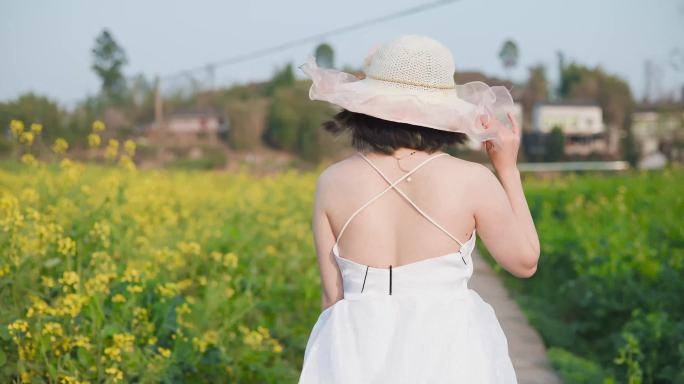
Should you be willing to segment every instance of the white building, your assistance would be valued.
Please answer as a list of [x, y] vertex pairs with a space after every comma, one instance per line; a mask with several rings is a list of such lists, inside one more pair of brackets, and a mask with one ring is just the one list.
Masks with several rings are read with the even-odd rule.
[[570, 155], [578, 155], [583, 156], [592, 153], [603, 153], [607, 150], [606, 131], [601, 107], [597, 104], [592, 102], [542, 102], [535, 105], [533, 109], [532, 120], [532, 132], [544, 134], [548, 134], [556, 127], [560, 128], [565, 137], [565, 154]]
[[157, 140], [173, 141], [179, 143], [192, 144], [199, 141], [217, 142], [220, 136], [224, 135], [228, 128], [227, 124], [224, 117], [218, 114], [211, 112], [204, 112], [188, 111], [190, 112], [172, 113], [163, 117], [161, 124], [155, 123], [150, 124], [149, 129], [149, 134], [150, 138]]
[[632, 115], [632, 132], [637, 143], [642, 160], [661, 155], [663, 150], [670, 159], [681, 159], [684, 155], [681, 151], [681, 149], [676, 147], [676, 143], [681, 143], [684, 139], [684, 110], [682, 106], [671, 106], [668, 108], [658, 108], [654, 106], [640, 106]]

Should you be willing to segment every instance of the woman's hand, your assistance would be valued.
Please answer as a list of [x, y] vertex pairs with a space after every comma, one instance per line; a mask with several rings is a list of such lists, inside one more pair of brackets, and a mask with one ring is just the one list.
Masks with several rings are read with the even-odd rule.
[[485, 141], [485, 147], [492, 164], [499, 175], [513, 169], [517, 169], [517, 158], [520, 142], [520, 129], [511, 112], [507, 112], [507, 116], [512, 125], [512, 129], [508, 129], [504, 124], [495, 118], [489, 115], [482, 115], [480, 118], [482, 124], [485, 129], [495, 129], [496, 133], [496, 138]]

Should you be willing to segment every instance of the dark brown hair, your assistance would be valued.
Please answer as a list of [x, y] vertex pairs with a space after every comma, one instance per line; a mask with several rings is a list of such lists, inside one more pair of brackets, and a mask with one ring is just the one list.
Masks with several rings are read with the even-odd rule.
[[431, 153], [441, 149], [445, 146], [466, 142], [467, 137], [464, 133], [450, 132], [404, 123], [389, 121], [360, 113], [352, 112], [344, 109], [331, 119], [323, 123], [323, 128], [337, 137], [348, 130], [351, 134], [351, 143], [354, 148], [360, 151], [375, 151], [391, 155], [397, 148], [406, 147]]

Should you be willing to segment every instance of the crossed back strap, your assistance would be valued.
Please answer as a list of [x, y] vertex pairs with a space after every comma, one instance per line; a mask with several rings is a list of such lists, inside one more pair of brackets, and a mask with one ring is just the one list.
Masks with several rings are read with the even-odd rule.
[[442, 153], [429, 157], [395, 181], [391, 182], [378, 167], [359, 151], [358, 154], [380, 174], [390, 185], [385, 189], [376, 195], [363, 205], [360, 207], [351, 215], [343, 226], [337, 238], [333, 247], [333, 251], [339, 258], [339, 252], [338, 243], [345, 230], [354, 217], [364, 209], [391, 189], [394, 189], [413, 206], [416, 210], [433, 224], [458, 243], [462, 248], [463, 244], [459, 240], [440, 225], [426, 213], [415, 204], [404, 192], [399, 189], [396, 185], [419, 169], [430, 161], [440, 156], [449, 155], [446, 153]]

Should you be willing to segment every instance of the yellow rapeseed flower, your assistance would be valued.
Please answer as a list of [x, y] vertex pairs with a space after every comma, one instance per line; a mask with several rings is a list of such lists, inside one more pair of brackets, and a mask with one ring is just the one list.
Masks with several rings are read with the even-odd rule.
[[98, 134], [94, 133], [92, 133], [88, 135], [88, 143], [90, 148], [96, 148], [100, 146], [101, 144], [101, 138]]
[[136, 168], [135, 164], [131, 158], [127, 155], [125, 155], [125, 154], [120, 156], [118, 165], [122, 167], [123, 168], [129, 170], [135, 170]]
[[10, 129], [11, 133], [14, 138], [18, 138], [21, 133], [24, 129], [24, 124], [22, 121], [18, 120], [11, 120], [10, 125]]
[[165, 358], [169, 358], [171, 355], [171, 350], [161, 347], [158, 348], [158, 353]]
[[41, 133], [43, 128], [43, 125], [39, 123], [32, 123], [30, 127], [31, 131], [36, 135]]
[[76, 247], [76, 243], [71, 238], [67, 237], [62, 237], [64, 238], [59, 238], [58, 243], [58, 252], [63, 255], [65, 256], [74, 255], [75, 253]]
[[29, 165], [35, 165], [37, 164], [37, 160], [36, 159], [32, 154], [28, 153], [24, 154], [23, 154], [21, 158], [22, 163]]
[[34, 132], [30, 131], [26, 131], [21, 133], [20, 138], [20, 142], [24, 143], [30, 146], [31, 145], [33, 144], [35, 136], [34, 137]]
[[264, 335], [256, 331], [253, 330], [248, 332], [248, 333], [244, 335], [243, 340], [244, 343], [252, 348], [257, 348], [261, 345], [264, 340]]
[[106, 154], [107, 158], [112, 160], [116, 158], [118, 153], [119, 144], [118, 140], [114, 139], [109, 139], [108, 144], [106, 151]]
[[101, 120], [97, 120], [92, 123], [92, 131], [95, 132], [100, 132], [105, 130], [106, 128], [105, 124]]
[[136, 148], [136, 144], [133, 140], [127, 139], [124, 144], [124, 148], [126, 152], [130, 157], [134, 157]]
[[65, 271], [60, 279], [58, 280], [60, 284], [67, 286], [75, 287], [79, 282], [80, 280], [78, 273], [73, 271]]
[[112, 297], [111, 301], [115, 303], [124, 303], [126, 300], [125, 296], [121, 294], [116, 294]]
[[114, 367], [109, 367], [105, 369], [105, 373], [110, 376], [111, 376], [114, 381], [115, 382], [122, 381], [123, 379], [123, 373], [119, 368], [112, 366]]
[[69, 146], [68, 142], [65, 139], [61, 138], [57, 138], [53, 144], [52, 146], [52, 150], [57, 154], [63, 154], [68, 150]]

